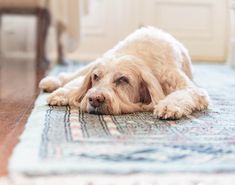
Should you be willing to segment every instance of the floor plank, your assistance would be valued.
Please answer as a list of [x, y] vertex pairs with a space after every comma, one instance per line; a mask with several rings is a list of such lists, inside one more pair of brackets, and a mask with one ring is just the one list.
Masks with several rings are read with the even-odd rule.
[[0, 176], [7, 175], [7, 167], [8, 161], [14, 147], [17, 143], [20, 135], [24, 129], [24, 126], [31, 111], [36, 97], [38, 96], [39, 90], [37, 87], [39, 81], [42, 77], [45, 71], [36, 69], [34, 60], [0, 59]]

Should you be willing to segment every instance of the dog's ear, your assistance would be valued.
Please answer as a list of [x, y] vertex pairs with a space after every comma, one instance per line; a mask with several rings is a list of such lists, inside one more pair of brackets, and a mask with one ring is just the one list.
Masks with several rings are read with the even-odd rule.
[[88, 90], [91, 88], [92, 84], [91, 79], [91, 75], [92, 71], [90, 70], [84, 77], [83, 82], [81, 86], [77, 92], [77, 98], [76, 98], [79, 103], [80, 103], [83, 98]]
[[83, 76], [78, 77], [77, 82], [78, 80], [77, 85], [75, 89], [71, 91], [70, 98], [70, 104], [77, 106], [81, 105], [80, 104], [80, 103], [86, 94], [88, 90], [92, 87], [92, 82], [91, 78], [93, 70], [97, 67], [98, 64], [97, 62], [97, 65], [92, 65], [86, 72]]
[[[153, 74], [151, 70], [147, 67], [142, 66], [140, 69], [142, 85], [144, 85], [143, 86], [139, 88], [143, 88], [142, 90], [143, 100], [148, 102], [148, 103], [152, 102], [154, 106], [156, 104], [165, 97], [164, 93], [158, 80]], [[149, 102], [149, 95], [151, 99]]]
[[132, 70], [136, 71], [139, 78], [140, 83], [141, 81], [140, 88], [140, 102], [145, 103], [143, 104], [151, 103], [154, 105], [156, 104], [165, 97], [164, 93], [160, 84], [157, 78], [158, 77], [155, 77], [152, 70], [147, 66], [143, 60], [137, 57], [130, 55], [128, 55], [128, 60], [129, 60], [128, 64], [131, 66], [131, 70]]
[[151, 97], [148, 89], [147, 86], [146, 82], [142, 80], [140, 80], [139, 91], [140, 102], [144, 104], [148, 104], [151, 103]]

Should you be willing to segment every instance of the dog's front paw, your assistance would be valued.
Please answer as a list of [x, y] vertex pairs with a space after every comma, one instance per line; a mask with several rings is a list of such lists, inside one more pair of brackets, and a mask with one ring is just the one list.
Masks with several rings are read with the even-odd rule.
[[57, 89], [61, 86], [61, 83], [57, 78], [53, 77], [46, 77], [42, 79], [39, 84], [39, 88], [47, 92], [51, 92]]
[[47, 100], [48, 104], [51, 105], [61, 106], [68, 105], [69, 102], [67, 94], [67, 90], [61, 88], [55, 91], [51, 94], [49, 96]]
[[158, 103], [158, 104], [154, 106], [154, 114], [157, 118], [164, 119], [178, 119], [185, 115], [185, 111], [173, 101], [169, 101], [163, 100]]

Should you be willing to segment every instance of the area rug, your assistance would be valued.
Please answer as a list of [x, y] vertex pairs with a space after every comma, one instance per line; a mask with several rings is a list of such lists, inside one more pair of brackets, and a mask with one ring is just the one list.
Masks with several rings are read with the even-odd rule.
[[[46, 104], [47, 93], [41, 93], [36, 102], [25, 129], [10, 161], [9, 170], [9, 174], [21, 174], [29, 176], [56, 175], [97, 174], [114, 175], [139, 174], [180, 173], [184, 172], [191, 173], [235, 173], [235, 69], [219, 65], [212, 65], [198, 64], [194, 66], [195, 82], [200, 86], [208, 90], [211, 100], [211, 104], [208, 110], [201, 112], [196, 112], [189, 116], [176, 121], [172, 120], [161, 120], [154, 118], [151, 112], [121, 115], [117, 116], [105, 115], [93, 115], [81, 112], [78, 108], [67, 106], [62, 107], [50, 106]], [[50, 75], [54, 75], [61, 71], [69, 71], [79, 67], [77, 64], [69, 67], [56, 67]]]

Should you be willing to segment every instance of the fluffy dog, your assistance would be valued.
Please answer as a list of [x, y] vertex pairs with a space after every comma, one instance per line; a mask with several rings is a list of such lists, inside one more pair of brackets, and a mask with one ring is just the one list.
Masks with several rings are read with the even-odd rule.
[[41, 80], [39, 87], [45, 91], [53, 93], [48, 96], [48, 104], [53, 105], [71, 105], [79, 107], [83, 111], [95, 114], [118, 114], [145, 111], [153, 111], [153, 114], [162, 119], [177, 119], [190, 114], [194, 111], [200, 111], [208, 107], [208, 95], [206, 91], [198, 87], [193, 83], [192, 78], [191, 60], [187, 51], [182, 44], [169, 34], [161, 30], [151, 27], [147, 27], [139, 29], [120, 42], [113, 48], [105, 53], [102, 57], [97, 59], [93, 62], [81, 69], [73, 73], [65, 73], [61, 74], [57, 77], [47, 77]]

